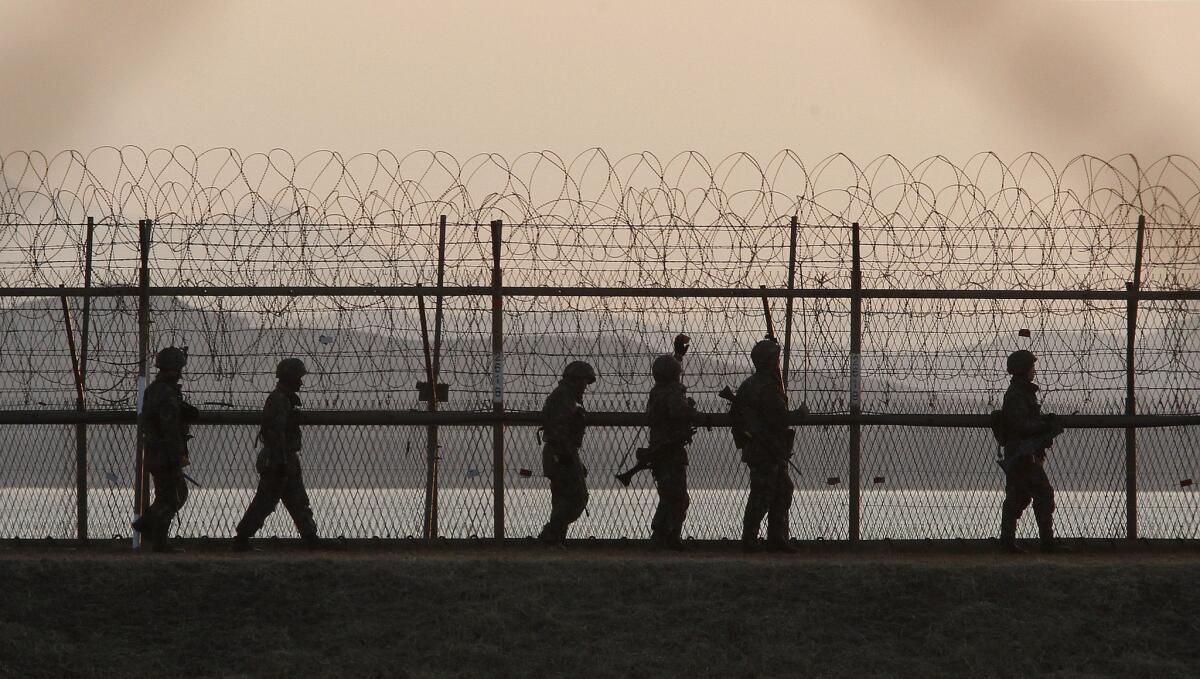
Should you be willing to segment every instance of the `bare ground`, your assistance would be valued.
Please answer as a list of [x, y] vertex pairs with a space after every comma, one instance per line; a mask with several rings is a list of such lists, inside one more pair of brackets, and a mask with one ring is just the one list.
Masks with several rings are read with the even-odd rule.
[[685, 555], [654, 553], [638, 542], [580, 543], [564, 553], [518, 542], [498, 549], [480, 541], [429, 546], [409, 543], [355, 544], [344, 550], [308, 553], [285, 541], [266, 541], [264, 552], [234, 556], [221, 541], [192, 543], [183, 555], [132, 554], [123, 543], [103, 542], [84, 548], [40, 542], [0, 543], [0, 675], [16, 677], [105, 676], [262, 676], [504, 677], [1049, 676], [1199, 676], [1200, 551], [1193, 542], [1130, 546], [1093, 542], [1070, 556], [998, 556], [992, 543], [868, 544], [852, 550], [842, 543], [806, 544], [796, 556], [743, 555], [726, 542], [697, 545]]

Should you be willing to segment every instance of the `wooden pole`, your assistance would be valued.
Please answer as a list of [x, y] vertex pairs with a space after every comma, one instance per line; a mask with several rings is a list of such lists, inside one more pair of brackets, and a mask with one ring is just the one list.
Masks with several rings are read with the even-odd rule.
[[[503, 222], [499, 220], [491, 222], [493, 259], [492, 332], [493, 376], [494, 381], [493, 402], [493, 412], [498, 418], [503, 416], [504, 408], [503, 302], [502, 287], [501, 251]], [[498, 421], [493, 425], [494, 509], [494, 536], [498, 544], [502, 544], [505, 535], [504, 476], [504, 425]]]
[[[1126, 431], [1126, 509], [1127, 539], [1136, 540], [1138, 536], [1137, 440], [1135, 427], [1128, 427]], [[1135, 353], [1138, 301], [1135, 295], [1127, 301], [1126, 391], [1125, 411], [1126, 415], [1137, 415], [1135, 388], [1136, 368], [1136, 357]], [[1132, 292], [1140, 291], [1145, 224], [1145, 215], [1139, 215], [1137, 229], [1135, 259], [1132, 282], [1127, 282], [1126, 289]]]
[[[84, 543], [88, 540], [88, 485], [87, 481], [88, 465], [87, 423], [79, 423], [76, 427], [76, 482], [77, 504], [77, 539]], [[91, 298], [89, 294], [83, 298], [82, 321], [80, 332], [80, 346], [77, 383], [79, 395], [76, 408], [83, 412], [86, 408], [86, 385], [89, 348], [90, 314]], [[94, 218], [88, 216], [86, 232], [84, 272], [84, 289], [90, 292], [92, 284], [94, 241]]]
[[[850, 386], [849, 411], [852, 418], [861, 414], [861, 357], [861, 273], [859, 224], [855, 221], [852, 225], [852, 250], [850, 330]], [[861, 458], [861, 437], [860, 424], [854, 420], [849, 426], [849, 468], [848, 472], [849, 494], [849, 540], [856, 543], [860, 538], [861, 502], [860, 494]]]
[[[431, 424], [427, 429], [428, 448], [427, 453], [427, 488], [425, 525], [427, 538], [434, 539], [439, 535], [438, 509], [440, 458], [439, 427]], [[443, 304], [444, 296], [441, 290], [444, 284], [446, 237], [446, 215], [441, 215], [439, 221], [437, 286], [439, 290], [436, 297], [435, 306], [431, 385], [436, 399], [437, 386], [440, 381], [441, 334], [443, 321]], [[431, 411], [436, 407], [431, 403]]]
[[[789, 296], [786, 302], [782, 368], [782, 377], [785, 394], [786, 393], [790, 375], [790, 355], [793, 321], [793, 306], [794, 298]], [[789, 291], [794, 291], [795, 283], [797, 248], [798, 218], [794, 215], [791, 219], [790, 230], [789, 260], [787, 285]]]
[[[141, 413], [147, 378], [147, 359], [149, 352], [149, 318], [150, 314], [149, 279], [149, 253], [151, 242], [151, 219], [139, 220], [139, 245], [140, 265], [139, 270], [138, 337], [138, 374], [136, 400], [136, 411]], [[135, 515], [140, 516], [144, 513], [149, 503], [149, 475], [145, 463], [144, 431], [139, 421], [137, 436], [135, 466]], [[133, 530], [132, 540], [134, 549], [141, 549], [140, 533]]]
[[[427, 429], [428, 438], [427, 455], [427, 477], [423, 534], [426, 539], [432, 539], [437, 537], [435, 509], [436, 505], [435, 492], [437, 481], [437, 453], [436, 426], [430, 425]], [[418, 303], [426, 376], [430, 387], [430, 397], [428, 401], [428, 412], [437, 413], [437, 395], [435, 371], [433, 366], [429, 334], [426, 318], [426, 311], [423, 296], [417, 296]]]

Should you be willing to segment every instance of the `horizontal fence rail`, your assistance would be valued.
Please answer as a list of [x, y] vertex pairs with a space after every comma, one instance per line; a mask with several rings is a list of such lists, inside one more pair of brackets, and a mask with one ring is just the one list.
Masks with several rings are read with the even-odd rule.
[[[849, 299], [857, 296], [863, 299], [998, 300], [1129, 301], [1200, 301], [1200, 290], [1039, 290], [1021, 291], [930, 289], [806, 289], [784, 290], [764, 288], [744, 289], [709, 288], [598, 288], [526, 286], [500, 288], [499, 293], [505, 297], [611, 297], [681, 299], [696, 298]], [[348, 297], [481, 297], [493, 295], [494, 288], [483, 286], [441, 287], [412, 286], [231, 287], [151, 287], [146, 292], [155, 297]], [[0, 288], [0, 297], [38, 297], [61, 296], [80, 298], [135, 297], [141, 294], [138, 287], [116, 286], [104, 288]]]
[[[305, 410], [296, 416], [300, 424], [314, 426], [478, 426], [500, 424], [507, 426], [540, 426], [545, 423], [542, 413], [508, 411], [501, 414], [464, 411], [460, 412]], [[857, 423], [865, 425], [955, 428], [990, 428], [990, 416], [981, 415], [943, 414], [805, 414], [791, 413], [786, 424], [793, 427], [822, 427]], [[0, 425], [43, 424], [136, 424], [136, 411], [0, 410]], [[1200, 425], [1200, 414], [1187, 415], [1059, 415], [1055, 420], [1067, 429], [1109, 429], [1175, 427]], [[194, 423], [201, 425], [258, 425], [261, 421], [261, 411], [202, 411]], [[644, 413], [618, 412], [590, 412], [587, 417], [588, 427], [647, 427], [649, 421]], [[699, 426], [728, 428], [732, 423], [727, 413], [702, 413]]]

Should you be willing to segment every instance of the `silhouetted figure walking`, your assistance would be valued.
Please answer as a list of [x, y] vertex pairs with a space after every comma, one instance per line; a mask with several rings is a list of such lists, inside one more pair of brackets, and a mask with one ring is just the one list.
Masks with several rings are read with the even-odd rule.
[[154, 500], [143, 515], [136, 518], [131, 526], [148, 538], [155, 552], [176, 552], [182, 550], [168, 544], [168, 535], [171, 523], [189, 497], [183, 467], [190, 465], [188, 454], [189, 424], [198, 414], [198, 410], [184, 401], [180, 382], [187, 359], [186, 348], [167, 347], [157, 353], [155, 364], [159, 371], [153, 382], [145, 389], [139, 420], [144, 437], [145, 465], [153, 479]]
[[304, 363], [298, 358], [286, 358], [279, 363], [276, 371], [277, 385], [265, 402], [259, 440], [263, 447], [257, 455], [256, 468], [260, 476], [257, 492], [238, 525], [233, 547], [235, 551], [246, 551], [250, 549], [249, 539], [259, 530], [281, 500], [292, 519], [305, 545], [313, 549], [324, 546], [318, 535], [308, 495], [303, 482], [299, 453], [302, 447], [301, 431], [295, 414], [301, 403], [298, 392], [303, 387], [303, 378], [307, 373]]
[[550, 517], [538, 536], [543, 543], [561, 546], [565, 540], [569, 526], [580, 517], [586, 508], [589, 497], [586, 485], [587, 470], [581, 460], [579, 451], [586, 431], [585, 412], [581, 399], [587, 387], [596, 381], [596, 374], [591, 365], [582, 361], [574, 361], [566, 366], [558, 385], [547, 398], [543, 406], [544, 424], [542, 428], [544, 443], [542, 454], [544, 475], [550, 480], [552, 501]]
[[1005, 497], [1002, 508], [1000, 545], [1009, 553], [1019, 553], [1024, 551], [1015, 541], [1017, 521], [1032, 501], [1043, 552], [1061, 551], [1065, 548], [1054, 540], [1053, 513], [1055, 509], [1054, 492], [1044, 468], [1047, 450], [1063, 429], [1055, 420], [1053, 414], [1042, 414], [1037, 395], [1035, 356], [1027, 350], [1018, 350], [1007, 358], [1007, 372], [1013, 376], [1004, 397], [1001, 414], [1005, 434], [1004, 457], [1000, 463], [1006, 477]]

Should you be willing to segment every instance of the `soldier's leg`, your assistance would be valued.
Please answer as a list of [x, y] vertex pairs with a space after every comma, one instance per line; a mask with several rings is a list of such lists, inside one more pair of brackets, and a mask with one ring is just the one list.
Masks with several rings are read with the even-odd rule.
[[774, 490], [775, 478], [769, 465], [753, 464], [750, 468], [750, 489], [744, 514], [742, 539], [744, 548], [752, 548], [757, 540], [761, 523], [763, 519], [769, 512]]
[[563, 506], [565, 501], [563, 472], [559, 469], [546, 469], [546, 475], [550, 482], [551, 500], [551, 507], [549, 519], [539, 534], [539, 539], [548, 542], [557, 542], [562, 540], [565, 532], [565, 526], [561, 525], [560, 520], [564, 513]]
[[651, 539], [657, 542], [662, 542], [668, 539], [670, 531], [669, 506], [670, 488], [664, 488], [664, 484], [670, 484], [668, 467], [660, 465], [652, 468], [652, 474], [655, 482], [658, 499], [656, 507], [651, 523], [652, 534]]
[[236, 539], [243, 543], [259, 531], [266, 520], [274, 511], [280, 501], [286, 476], [281, 471], [274, 469], [260, 475], [258, 486], [255, 494], [243, 517], [236, 527]]
[[160, 551], [165, 549], [171, 524], [178, 511], [186, 501], [188, 491], [181, 469], [176, 468], [161, 471], [152, 475], [154, 487], [155, 499], [147, 511], [149, 536], [155, 549]]
[[660, 500], [653, 525], [656, 538], [666, 545], [678, 547], [680, 540], [682, 527], [690, 501], [687, 490], [686, 473], [686, 464], [673, 464], [654, 471]]
[[774, 478], [773, 490], [767, 519], [768, 523], [767, 533], [769, 542], [776, 546], [786, 546], [790, 537], [789, 514], [793, 499], [794, 485], [790, 478], [788, 466], [784, 463], [777, 466], [774, 471]]
[[1027, 477], [1027, 487], [1032, 499], [1033, 508], [1039, 531], [1039, 536], [1043, 546], [1053, 545], [1054, 536], [1053, 521], [1053, 513], [1055, 509], [1054, 492], [1042, 464], [1031, 464]]
[[296, 464], [289, 466], [281, 495], [281, 499], [302, 538], [311, 541], [317, 537], [317, 527], [314, 520], [310, 500], [305, 488], [300, 467]]
[[671, 541], [677, 545], [681, 539], [682, 527], [685, 521], [690, 504], [690, 497], [687, 485], [687, 465], [681, 465], [676, 468], [676, 473], [673, 477], [672, 493]]
[[1002, 548], [1010, 552], [1017, 552], [1022, 551], [1015, 542], [1017, 525], [1019, 519], [1024, 510], [1029, 506], [1032, 496], [1024, 479], [1022, 463], [1017, 463], [1006, 476], [1005, 498], [1002, 504], [1001, 529], [1000, 537]]
[[667, 519], [666, 499], [663, 493], [662, 477], [656, 470], [654, 474], [658, 498], [655, 510], [651, 522], [651, 540], [657, 542], [665, 540], [669, 530]]
[[557, 523], [562, 526], [561, 537], [565, 539], [569, 526], [579, 518], [585, 510], [589, 499], [589, 495], [586, 485], [585, 473], [583, 467], [579, 465], [573, 465], [564, 471], [563, 501], [560, 507], [561, 513]]

